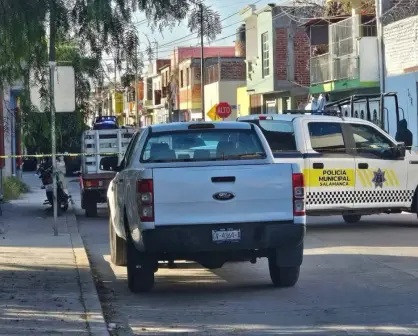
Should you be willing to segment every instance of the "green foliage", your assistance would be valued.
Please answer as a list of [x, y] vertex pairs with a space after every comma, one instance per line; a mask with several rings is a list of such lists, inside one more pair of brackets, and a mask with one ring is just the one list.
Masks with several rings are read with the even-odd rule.
[[[191, 13], [189, 18], [188, 27], [191, 32], [196, 32], [199, 37], [203, 35], [204, 38], [209, 42], [215, 40], [218, 35], [222, 32], [222, 26], [220, 17], [219, 13], [203, 3], [203, 1], [196, 6], [195, 10]], [[201, 18], [203, 14], [203, 26], [201, 23]]]
[[[58, 151], [76, 151], [82, 132], [85, 128], [84, 122], [89, 112], [88, 100], [90, 92], [89, 77], [102, 84], [104, 76], [100, 63], [103, 53], [113, 56], [120, 71], [123, 59], [126, 63], [127, 77], [131, 76], [143, 67], [143, 55], [138, 52], [138, 46], [143, 44], [148, 45], [147, 54], [152, 57], [149, 38], [139, 34], [132, 19], [134, 10], [144, 11], [152, 29], [172, 28], [188, 16], [190, 31], [199, 33], [200, 8], [201, 0], [43, 0], [1, 0], [0, 16], [0, 83], [24, 78], [26, 88], [33, 84], [28, 82], [29, 69], [34, 72], [36, 82], [41, 85], [41, 94], [45, 108], [48, 104], [48, 28], [51, 13], [56, 30], [57, 44], [56, 53], [58, 63], [74, 66], [76, 78], [76, 112], [70, 115], [57, 114], [56, 122]], [[21, 97], [22, 117], [20, 121], [23, 129], [23, 140], [30, 151], [50, 153], [49, 113], [35, 114], [30, 102], [27, 89]], [[202, 33], [210, 42], [221, 32], [219, 14], [203, 4], [205, 25]]]
[[10, 176], [12, 177], [7, 177], [3, 178], [3, 194], [4, 198], [6, 201], [19, 199], [19, 198], [22, 193], [26, 193], [29, 191], [29, 187], [23, 182], [16, 177], [14, 176]]

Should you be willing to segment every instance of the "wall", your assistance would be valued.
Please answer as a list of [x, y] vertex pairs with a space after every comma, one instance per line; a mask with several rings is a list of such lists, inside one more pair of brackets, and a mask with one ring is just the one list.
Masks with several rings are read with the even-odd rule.
[[359, 55], [359, 67], [360, 81], [363, 82], [379, 81], [379, 68], [377, 60], [378, 60], [378, 45], [376, 37], [363, 37], [358, 41]]
[[301, 28], [297, 28], [294, 38], [293, 44], [294, 50], [294, 59], [295, 63], [294, 66], [295, 74], [294, 81], [302, 86], [308, 87], [310, 84], [310, 48], [309, 39], [305, 31]]
[[[245, 85], [245, 81], [221, 81], [220, 84], [220, 101], [229, 103], [229, 105], [234, 106], [238, 105], [237, 104], [237, 88], [242, 86]], [[235, 121], [237, 117], [237, 109], [233, 107], [231, 115], [226, 119], [224, 120]]]
[[256, 16], [252, 16], [245, 20], [246, 28], [246, 60], [249, 61], [253, 61], [258, 55], [258, 39], [257, 22], [257, 18]]
[[249, 96], [247, 92], [247, 88], [248, 87], [244, 86], [242, 87], [238, 87], [236, 92], [237, 102], [237, 115], [240, 116], [245, 116], [250, 114], [250, 103]]
[[204, 98], [205, 104], [205, 121], [210, 121], [211, 119], [206, 115], [209, 110], [216, 104], [220, 103], [219, 94], [219, 82], [217, 81], [210, 84], [205, 85], [205, 100]]
[[[196, 66], [192, 66], [190, 73], [190, 77], [189, 86], [185, 86], [179, 90], [179, 95], [180, 107], [179, 105], [180, 110], [194, 110], [201, 109], [201, 96], [200, 73], [200, 69]], [[185, 70], [190, 66], [191, 62], [187, 61], [180, 64], [179, 69], [183, 70], [183, 74], [186, 75], [187, 71]]]
[[[409, 129], [413, 134], [413, 146], [418, 146], [418, 115], [417, 92], [418, 72], [415, 72], [386, 78], [386, 92], [397, 92], [399, 107], [403, 109], [405, 114], [405, 119], [407, 120]], [[394, 137], [396, 133], [396, 117], [395, 119], [393, 99], [387, 98], [385, 100], [385, 105], [391, 113], [389, 115], [389, 133]], [[400, 111], [400, 117], [402, 120], [402, 111]]]
[[231, 115], [224, 120], [235, 121], [237, 117], [237, 107], [236, 109], [237, 101], [237, 88], [241, 87], [245, 85], [245, 81], [222, 81], [220, 82], [216, 82], [206, 85], [205, 86], [205, 120], [210, 120], [210, 118], [206, 115], [213, 106], [221, 102], [227, 102], [232, 107], [232, 111]]
[[408, 72], [408, 69], [418, 66], [418, 40], [416, 36], [418, 35], [418, 16], [412, 17], [395, 22], [384, 27], [384, 31], [386, 63], [386, 71], [388, 76], [398, 75], [404, 72]]
[[[186, 59], [196, 57], [201, 58], [201, 51], [200, 47], [181, 47], [175, 49], [171, 56], [171, 66], [174, 67]], [[235, 56], [235, 46], [216, 46], [212, 47], [204, 47], [204, 57], [214, 57], [219, 55], [225, 57], [230, 57]]]
[[[248, 71], [247, 80], [247, 85], [249, 90], [255, 90], [255, 93], [260, 93], [273, 91], [274, 87], [274, 47], [275, 44], [273, 42], [274, 38], [272, 30], [272, 16], [271, 12], [261, 12], [256, 16], [257, 28], [257, 36], [256, 41], [252, 41], [255, 35], [248, 35], [246, 41], [247, 61], [252, 62], [252, 72]], [[268, 76], [264, 77], [263, 78], [262, 51], [261, 34], [268, 33], [269, 57], [269, 65], [270, 71]], [[257, 53], [256, 55], [250, 58], [250, 44]]]
[[235, 80], [246, 81], [246, 66], [242, 58], [238, 58], [234, 60], [227, 59], [227, 60], [221, 58], [220, 61], [221, 63], [219, 67], [219, 61], [215, 64], [207, 66], [205, 80], [205, 84], [209, 84], [215, 82], [219, 80], [219, 68], [221, 68], [221, 75], [220, 80]]

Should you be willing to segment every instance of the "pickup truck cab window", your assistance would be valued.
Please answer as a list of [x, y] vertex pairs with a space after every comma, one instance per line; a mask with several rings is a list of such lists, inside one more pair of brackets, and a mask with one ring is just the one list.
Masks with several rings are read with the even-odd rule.
[[380, 132], [372, 127], [368, 125], [352, 123], [350, 124], [352, 131], [353, 135], [357, 153], [358, 155], [365, 156], [372, 158], [381, 159], [389, 159], [393, 158], [393, 152], [392, 150], [395, 146], [390, 139], [389, 139]]
[[312, 149], [320, 153], [333, 154], [337, 154], [346, 153], [346, 148], [342, 130], [341, 124], [337, 123], [325, 122], [309, 122], [308, 125], [309, 135], [311, 143]]
[[231, 160], [253, 159], [265, 159], [266, 155], [265, 151], [257, 135], [254, 130], [220, 129], [200, 129], [194, 130], [151, 133], [146, 142], [140, 160], [142, 163], [163, 162], [181, 162]]
[[293, 151], [297, 151], [297, 147], [295, 138], [294, 129], [292, 121], [277, 120], [273, 120], [248, 120], [248, 122], [254, 123], [260, 128], [268, 143], [274, 155], [283, 152]]
[[123, 169], [128, 165], [132, 156], [132, 150], [135, 146], [135, 144], [140, 135], [140, 132], [137, 132], [131, 139], [131, 140], [128, 145], [126, 151], [122, 160], [120, 164], [120, 167]]

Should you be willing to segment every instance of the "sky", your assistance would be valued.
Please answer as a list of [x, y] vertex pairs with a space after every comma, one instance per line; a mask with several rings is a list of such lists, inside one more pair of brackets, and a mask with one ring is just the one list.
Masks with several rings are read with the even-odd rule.
[[[174, 47], [185, 46], [198, 46], [200, 41], [196, 34], [192, 35], [187, 27], [187, 19], [182, 22], [171, 30], [167, 29], [161, 32], [157, 31], [153, 32], [148, 26], [144, 13], [136, 12], [134, 18], [138, 30], [140, 33], [140, 39], [147, 43], [146, 35], [154, 47], [158, 46], [158, 59], [168, 58]], [[263, 7], [269, 3], [276, 3], [280, 1], [264, 0], [206, 0], [205, 3], [215, 9], [220, 13], [223, 28], [221, 33], [211, 45], [225, 46], [234, 45], [236, 29], [243, 23], [237, 11], [250, 4], [254, 4], [258, 9]], [[105, 55], [104, 60], [104, 66], [105, 70], [111, 62]], [[141, 48], [140, 50], [145, 49], [145, 45]], [[156, 56], [157, 47], [154, 52]]]

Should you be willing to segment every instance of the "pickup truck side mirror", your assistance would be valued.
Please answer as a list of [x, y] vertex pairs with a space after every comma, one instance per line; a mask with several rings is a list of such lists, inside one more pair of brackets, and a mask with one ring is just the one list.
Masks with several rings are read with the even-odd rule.
[[406, 154], [406, 147], [404, 143], [405, 142], [398, 142], [395, 147], [394, 150], [394, 154], [396, 158], [404, 158]]
[[106, 171], [111, 171], [116, 172], [120, 171], [120, 166], [118, 165], [119, 157], [117, 156], [107, 156], [109, 157], [105, 157], [100, 160], [100, 169]]

